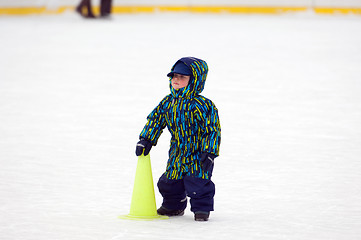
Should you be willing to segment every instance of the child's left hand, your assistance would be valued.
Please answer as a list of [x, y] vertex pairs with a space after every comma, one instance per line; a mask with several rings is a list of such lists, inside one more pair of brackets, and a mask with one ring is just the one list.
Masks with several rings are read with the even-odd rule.
[[201, 158], [200, 160], [202, 164], [203, 170], [205, 171], [209, 171], [213, 165], [214, 164], [214, 160], [216, 157], [216, 156], [210, 153], [205, 153], [205, 152], [201, 154]]

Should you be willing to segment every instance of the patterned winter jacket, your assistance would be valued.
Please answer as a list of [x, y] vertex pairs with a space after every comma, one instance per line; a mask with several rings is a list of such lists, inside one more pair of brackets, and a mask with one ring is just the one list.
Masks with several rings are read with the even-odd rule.
[[189, 67], [193, 74], [187, 87], [176, 90], [170, 84], [171, 94], [167, 95], [152, 112], [148, 115], [146, 124], [139, 137], [149, 140], [155, 146], [164, 128], [167, 127], [171, 134], [169, 157], [166, 170], [166, 175], [168, 179], [182, 179], [185, 175], [189, 175], [200, 178], [206, 179], [210, 178], [211, 173], [203, 171], [200, 162], [200, 156], [203, 151], [218, 156], [221, 139], [221, 129], [218, 114], [218, 110], [212, 101], [198, 94], [203, 91], [208, 71], [208, 67], [206, 62], [199, 59], [187, 57], [179, 60], [173, 65], [172, 70], [177, 63], [181, 61]]

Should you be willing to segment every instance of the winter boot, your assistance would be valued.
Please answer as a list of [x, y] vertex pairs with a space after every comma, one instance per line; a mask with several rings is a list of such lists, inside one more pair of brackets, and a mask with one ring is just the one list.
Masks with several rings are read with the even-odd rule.
[[174, 216], [183, 216], [184, 214], [184, 209], [182, 210], [170, 210], [161, 206], [157, 211], [157, 212], [159, 215]]
[[194, 215], [195, 221], [208, 221], [210, 213], [208, 212], [197, 211]]

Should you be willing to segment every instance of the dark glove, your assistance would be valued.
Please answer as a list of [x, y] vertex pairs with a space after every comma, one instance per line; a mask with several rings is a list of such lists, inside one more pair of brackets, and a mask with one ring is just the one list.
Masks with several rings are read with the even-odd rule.
[[210, 170], [214, 163], [214, 159], [217, 157], [214, 155], [209, 153], [205, 153], [205, 152], [201, 154], [201, 157], [200, 162], [201, 160], [203, 170], [207, 172], [208, 171]]
[[147, 140], [143, 138], [137, 143], [136, 148], [136, 155], [138, 156], [142, 155], [144, 149], [144, 156], [148, 155], [152, 147], [152, 143]]

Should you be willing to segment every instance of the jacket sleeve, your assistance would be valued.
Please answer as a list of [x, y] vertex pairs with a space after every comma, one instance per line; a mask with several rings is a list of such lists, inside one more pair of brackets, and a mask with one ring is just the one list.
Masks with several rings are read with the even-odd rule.
[[196, 100], [196, 109], [195, 114], [201, 128], [201, 151], [210, 153], [216, 156], [219, 156], [219, 151], [221, 140], [221, 128], [218, 114], [218, 110], [212, 101], [205, 98], [200, 98]]
[[154, 147], [157, 144], [158, 140], [164, 129], [166, 125], [166, 119], [165, 121], [163, 106], [166, 99], [165, 97], [159, 104], [152, 112], [148, 115], [146, 124], [141, 132], [139, 137], [142, 138], [146, 139], [151, 142]]

